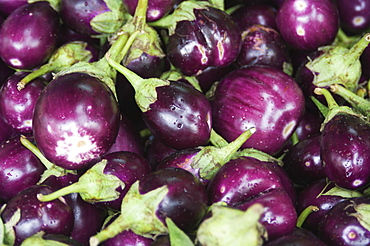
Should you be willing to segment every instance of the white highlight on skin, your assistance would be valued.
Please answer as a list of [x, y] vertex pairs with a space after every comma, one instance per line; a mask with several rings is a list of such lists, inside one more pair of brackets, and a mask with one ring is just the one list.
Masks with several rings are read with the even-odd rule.
[[362, 16], [358, 16], [354, 18], [353, 21], [353, 25], [357, 26], [361, 26], [365, 21], [365, 20]]
[[80, 133], [77, 127], [71, 127], [71, 131], [66, 131], [61, 138], [63, 140], [57, 141], [57, 146], [55, 149], [57, 156], [61, 156], [66, 158], [70, 162], [75, 163], [79, 163], [85, 160], [91, 159], [95, 157], [94, 153], [97, 149], [97, 147], [92, 136]]
[[22, 64], [22, 62], [20, 60], [16, 58], [11, 58], [13, 59], [9, 59], [10, 63], [15, 67], [23, 65]]
[[200, 45], [197, 45], [198, 50], [199, 50], [202, 55], [202, 56], [201, 60], [202, 64], [206, 64], [208, 61], [208, 60], [204, 47]]
[[294, 8], [299, 11], [305, 11], [305, 10], [308, 6], [306, 1], [296, 1], [294, 4]]

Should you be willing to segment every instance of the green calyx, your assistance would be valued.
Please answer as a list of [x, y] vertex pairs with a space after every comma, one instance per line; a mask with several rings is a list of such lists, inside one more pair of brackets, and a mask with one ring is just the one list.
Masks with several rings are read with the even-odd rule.
[[75, 193], [79, 193], [82, 199], [90, 203], [111, 201], [117, 199], [119, 196], [119, 192], [115, 190], [120, 187], [123, 189], [125, 185], [120, 179], [113, 175], [108, 174], [104, 174], [104, 169], [107, 163], [107, 160], [103, 160], [96, 164], [82, 175], [77, 182], [70, 185], [62, 188], [50, 194], [44, 195], [38, 193], [38, 199], [44, 202], [53, 200], [68, 194]]
[[223, 246], [227, 245], [242, 246], [246, 245], [246, 241], [249, 246], [258, 246], [263, 244], [263, 240], [266, 236], [265, 228], [258, 222], [263, 212], [263, 206], [260, 204], [254, 204], [245, 211], [239, 210], [234, 208], [223, 206], [212, 206], [212, 216], [201, 223], [197, 232], [197, 239], [202, 245]]
[[353, 92], [357, 89], [359, 80], [362, 72], [361, 67], [361, 63], [359, 59], [364, 50], [370, 42], [370, 34], [366, 34], [356, 43], [349, 49], [345, 47], [338, 45], [324, 46], [318, 49], [324, 53], [315, 59], [308, 62], [305, 66], [313, 73], [314, 77], [313, 84], [319, 87], [325, 87], [334, 84], [341, 84]]
[[144, 194], [140, 194], [139, 189], [139, 181], [136, 181], [130, 188], [128, 192], [122, 200], [121, 211], [120, 215], [109, 225], [97, 234], [90, 238], [90, 246], [97, 246], [102, 242], [116, 235], [125, 230], [131, 230], [135, 233], [147, 237], [153, 237], [160, 235], [168, 234], [168, 229], [159, 219], [156, 214], [157, 209], [159, 204], [167, 194], [168, 190], [167, 186], [163, 186]]
[[194, 13], [194, 9], [208, 9], [211, 5], [209, 2], [205, 1], [182, 1], [174, 11], [173, 13], [164, 17], [157, 21], [149, 23], [152, 26], [164, 28], [167, 28], [169, 32], [169, 36], [171, 36], [175, 31], [177, 23], [181, 21], [194, 21], [196, 18]]
[[58, 48], [52, 55], [47, 63], [29, 74], [18, 83], [18, 91], [24, 88], [26, 84], [36, 78], [51, 72], [55, 73], [59, 72], [64, 69], [69, 67], [76, 63], [81, 62], [79, 61], [89, 62], [92, 57], [92, 53], [86, 49], [88, 43], [80, 41], [74, 41], [65, 44]]
[[121, 28], [124, 23], [125, 19], [125, 9], [121, 0], [104, 0], [107, 6], [110, 10], [110, 11], [105, 12], [98, 15], [93, 18], [90, 23], [94, 31], [95, 31], [101, 34], [102, 35], [96, 35], [96, 37], [102, 36], [103, 35], [104, 36], [115, 33], [119, 28]]

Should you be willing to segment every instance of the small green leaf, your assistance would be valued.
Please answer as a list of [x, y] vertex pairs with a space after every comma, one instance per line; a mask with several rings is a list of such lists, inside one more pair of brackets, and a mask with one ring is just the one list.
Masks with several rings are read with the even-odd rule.
[[263, 244], [263, 238], [266, 237], [266, 229], [258, 222], [263, 212], [263, 206], [260, 204], [254, 204], [245, 211], [239, 210], [234, 208], [222, 206], [212, 206], [212, 216], [201, 223], [197, 232], [197, 239], [202, 245], [223, 246], [227, 245], [240, 246], [245, 246], [247, 241], [249, 246], [259, 246]]
[[182, 230], [178, 228], [174, 222], [169, 218], [167, 216], [166, 221], [166, 222], [169, 232], [170, 242], [171, 246], [194, 246], [194, 244], [190, 239]]

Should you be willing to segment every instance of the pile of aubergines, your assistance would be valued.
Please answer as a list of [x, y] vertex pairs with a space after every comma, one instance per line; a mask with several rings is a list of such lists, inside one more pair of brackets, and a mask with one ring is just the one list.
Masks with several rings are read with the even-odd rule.
[[82, 0], [16, 1], [0, 0], [0, 244], [6, 246], [39, 246], [43, 245], [104, 246], [279, 246], [288, 245], [307, 246], [370, 245], [370, 47], [370, 0], [198, 0]]

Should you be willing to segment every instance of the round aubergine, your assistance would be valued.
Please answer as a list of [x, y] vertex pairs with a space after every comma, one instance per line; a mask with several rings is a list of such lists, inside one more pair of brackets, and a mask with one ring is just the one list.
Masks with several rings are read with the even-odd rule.
[[47, 61], [55, 49], [58, 41], [58, 30], [60, 25], [58, 13], [51, 7], [49, 3], [45, 1], [36, 2], [19, 7], [8, 16], [2, 25], [0, 31], [0, 56], [7, 65], [16, 69], [32, 69]]
[[70, 73], [58, 77], [51, 81], [40, 96], [35, 106], [33, 118], [33, 134], [36, 144], [45, 157], [54, 164], [70, 170], [75, 170], [87, 168], [91, 164], [95, 162], [104, 154], [109, 151], [117, 136], [119, 128], [119, 108], [112, 92], [106, 85], [97, 78], [84, 73]]
[[265, 66], [253, 66], [249, 67], [243, 67], [231, 72], [220, 81], [215, 90], [212, 102], [212, 120], [214, 130], [229, 142], [233, 141], [241, 134], [252, 127], [256, 127], [256, 132], [243, 144], [242, 148], [254, 148], [272, 155], [277, 154], [288, 142], [301, 119], [305, 109], [305, 100], [302, 91], [294, 79], [282, 71], [276, 68]]

